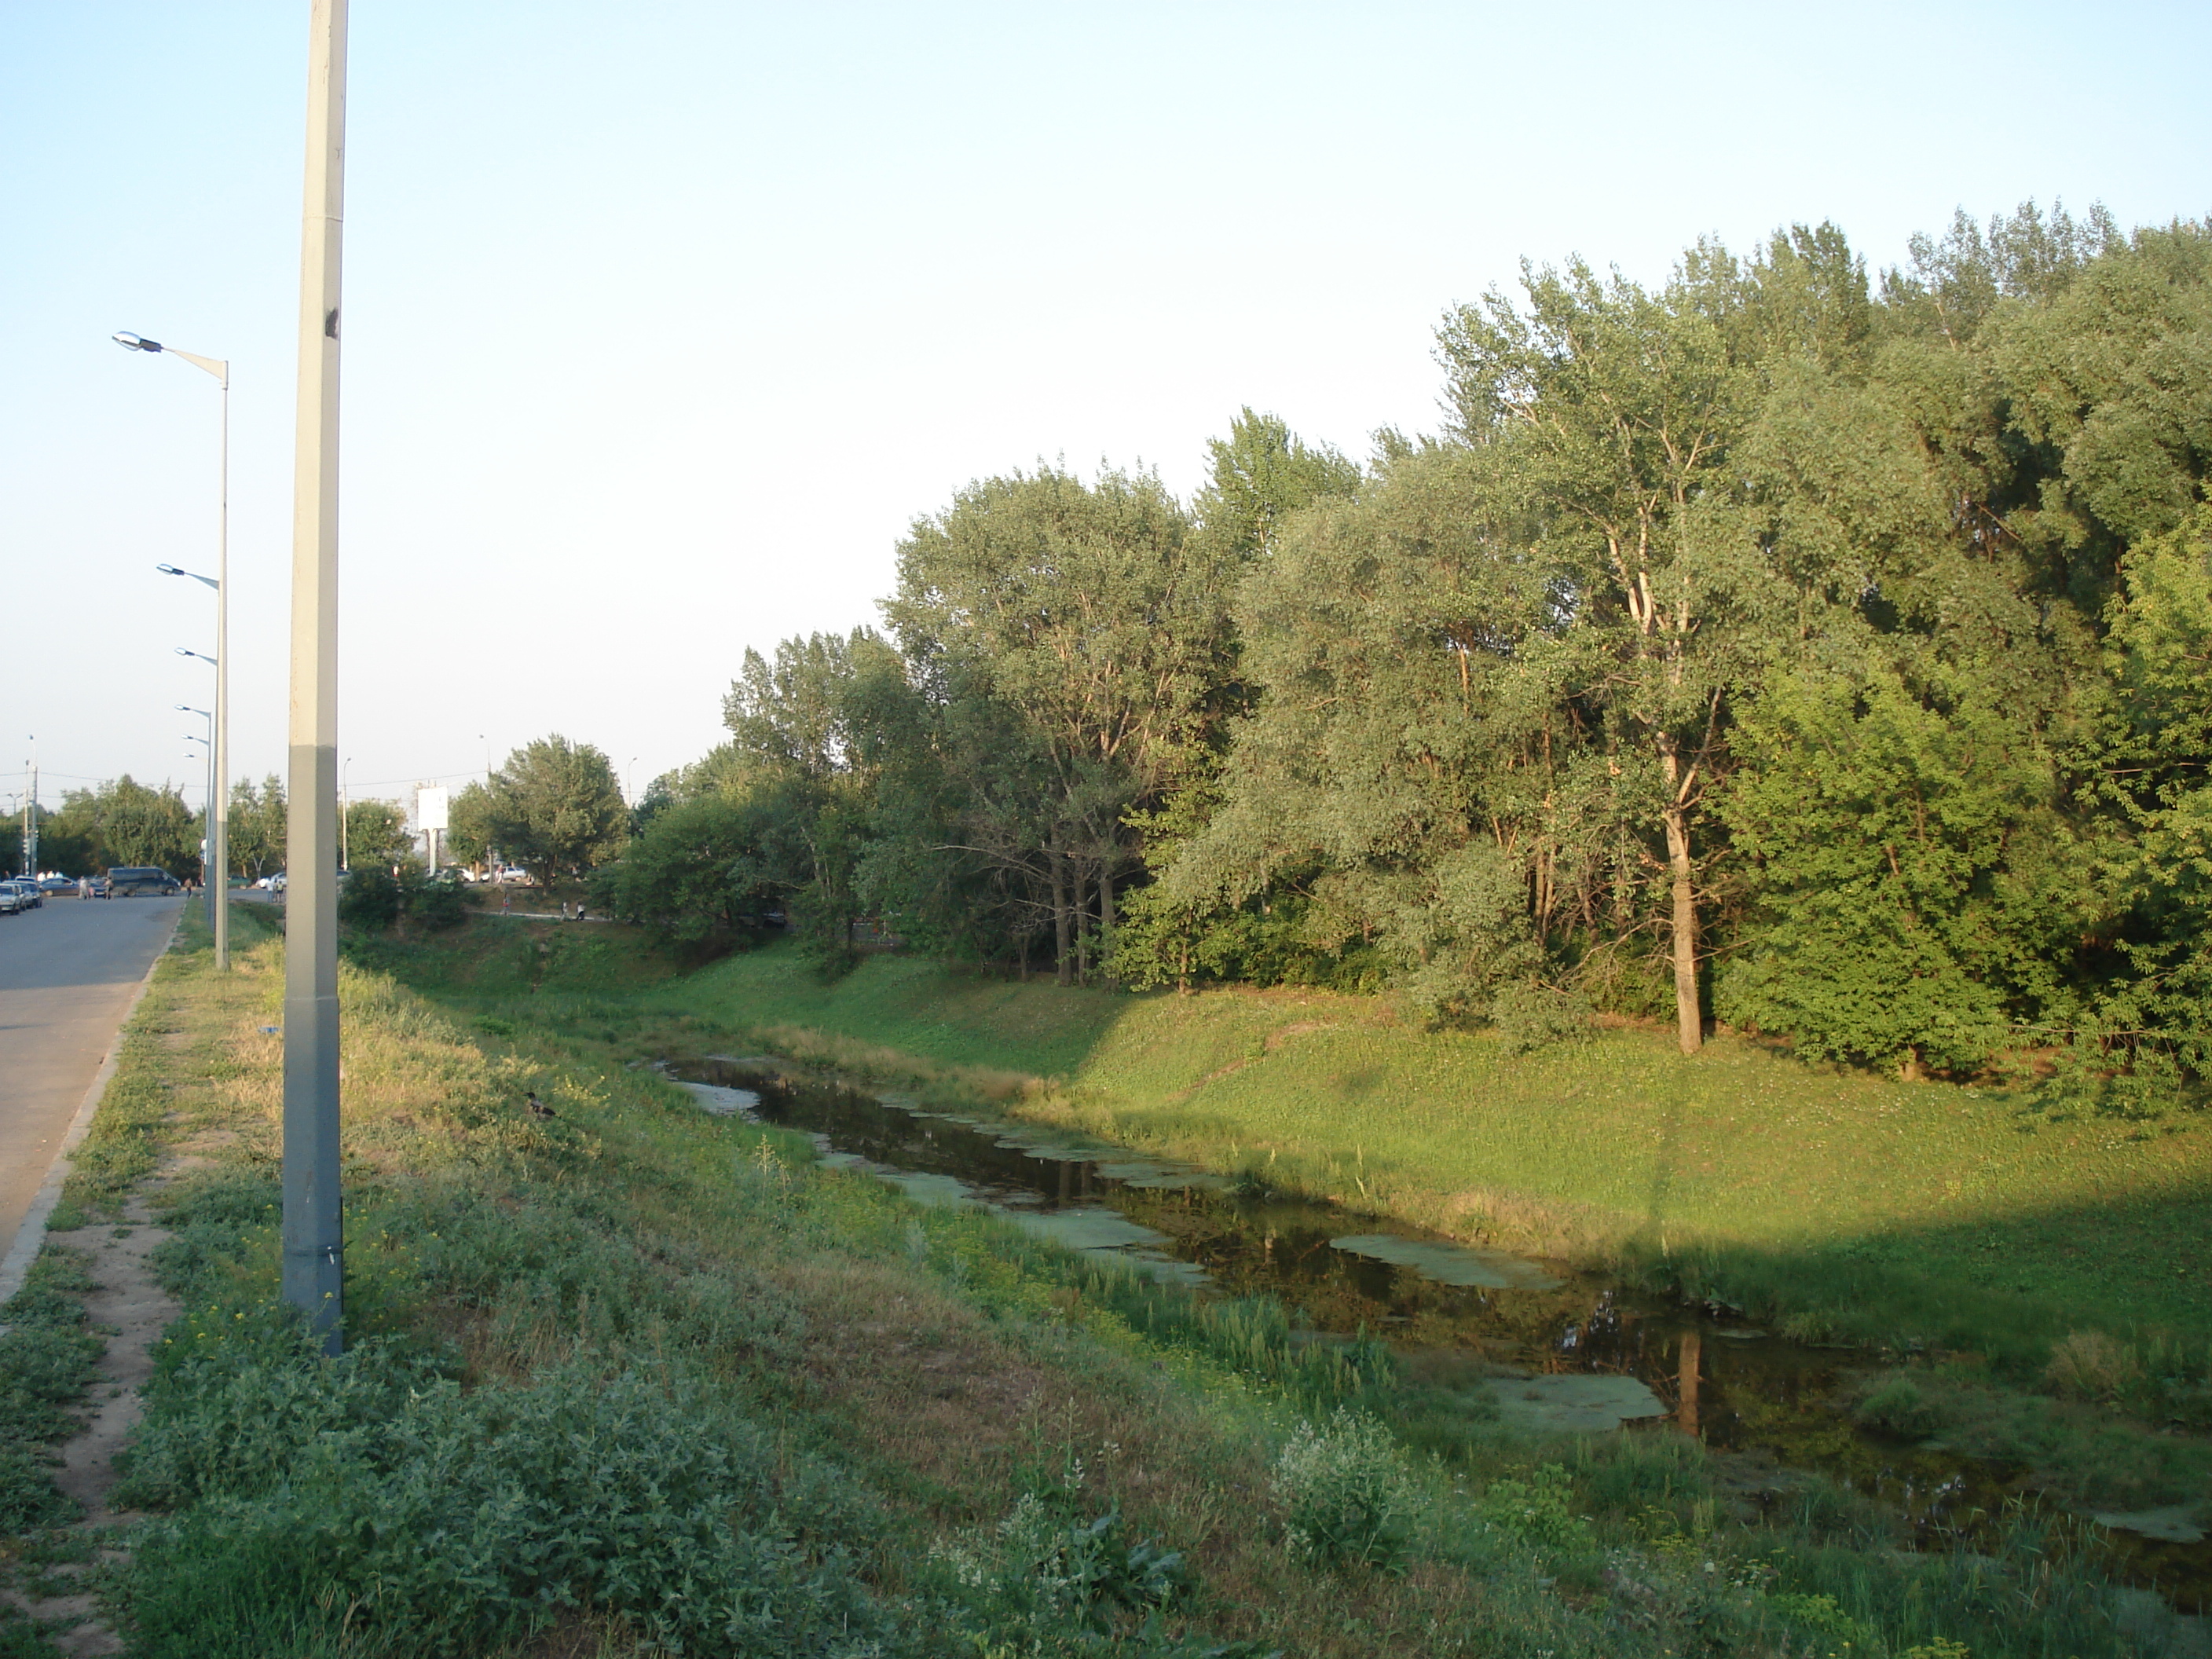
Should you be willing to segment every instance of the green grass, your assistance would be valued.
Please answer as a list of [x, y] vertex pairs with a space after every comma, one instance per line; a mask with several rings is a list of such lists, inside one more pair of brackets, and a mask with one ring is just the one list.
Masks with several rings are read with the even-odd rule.
[[1274, 1182], [1476, 1239], [1599, 1263], [1751, 1306], [1814, 1337], [1935, 1340], [2035, 1364], [2069, 1331], [2103, 1328], [2129, 1339], [2212, 1344], [2212, 1265], [2198, 1246], [2212, 1225], [2212, 1115], [2181, 1109], [2133, 1120], [2053, 1109], [2032, 1091], [1914, 1084], [1802, 1063], [1786, 1053], [1724, 1035], [1687, 1059], [1660, 1032], [1620, 1029], [1534, 1056], [1511, 1054], [1487, 1036], [1410, 1030], [1378, 1001], [1303, 991], [1133, 997], [966, 977], [909, 958], [877, 957], [833, 986], [811, 977], [791, 951], [772, 948], [638, 991], [631, 1006], [766, 1041], [806, 1033], [880, 1047], [1006, 1095], [1007, 1073], [1035, 1080], [1012, 1109], [1223, 1169], [1256, 1168]]
[[1564, 1659], [1826, 1652], [1831, 1641], [1898, 1659], [1964, 1640], [1978, 1659], [2124, 1652], [2112, 1602], [2068, 1534], [2027, 1522], [1970, 1557], [1909, 1553], [1893, 1516], [1814, 1480], [1762, 1518], [1698, 1444], [1663, 1433], [1546, 1443], [1477, 1432], [1450, 1467], [1409, 1456], [1331, 1403], [1369, 1400], [1367, 1378], [1304, 1370], [1267, 1310], [1206, 1308], [1042, 1244], [985, 1213], [916, 1209], [872, 1179], [815, 1169], [799, 1139], [702, 1115], [680, 1091], [625, 1062], [632, 1044], [738, 1028], [626, 998], [620, 936], [536, 933], [366, 952], [444, 988], [428, 1000], [359, 961], [343, 969], [350, 1358], [325, 1362], [272, 1316], [279, 1045], [264, 1032], [281, 993], [277, 944], [249, 945], [226, 981], [191, 950], [163, 964], [124, 1070], [167, 1102], [157, 1121], [126, 1089], [109, 1133], [117, 1154], [85, 1201], [111, 1202], [149, 1152], [205, 1160], [159, 1196], [178, 1232], [160, 1260], [186, 1312], [166, 1334], [123, 1496], [154, 1513], [112, 1585], [145, 1654], [641, 1654], [659, 1637], [699, 1654], [896, 1656], [1413, 1656], [1545, 1651]]

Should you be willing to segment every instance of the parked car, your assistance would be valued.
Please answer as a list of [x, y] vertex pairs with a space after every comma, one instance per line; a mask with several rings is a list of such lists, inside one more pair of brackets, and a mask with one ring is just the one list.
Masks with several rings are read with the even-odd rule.
[[277, 872], [260, 877], [252, 884], [256, 890], [275, 892], [284, 890], [286, 878], [284, 872]]
[[116, 866], [107, 871], [107, 881], [112, 896], [166, 896], [181, 891], [183, 884], [165, 870], [151, 866]]
[[85, 885], [82, 890], [84, 896], [104, 899], [112, 896], [111, 885], [106, 875], [95, 874], [86, 878]]
[[51, 894], [74, 890], [76, 885], [76, 878], [57, 874], [49, 874], [40, 878], [38, 884], [42, 893]]
[[16, 912], [39, 908], [43, 904], [43, 896], [34, 879], [15, 877], [0, 883], [0, 886], [4, 886], [13, 897]]
[[0, 915], [15, 915], [25, 907], [21, 895], [13, 881], [0, 881]]

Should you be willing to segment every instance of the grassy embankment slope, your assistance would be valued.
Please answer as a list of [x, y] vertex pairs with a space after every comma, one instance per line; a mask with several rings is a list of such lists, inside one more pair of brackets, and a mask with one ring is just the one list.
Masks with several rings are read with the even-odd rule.
[[1377, 1001], [1302, 991], [1129, 997], [949, 975], [920, 960], [878, 957], [836, 985], [821, 985], [788, 952], [771, 948], [635, 992], [639, 1008], [864, 1064], [872, 1044], [1007, 1097], [1012, 1110], [1223, 1168], [1258, 1168], [1271, 1180], [1474, 1238], [1589, 1261], [1623, 1262], [1784, 1319], [1802, 1334], [1936, 1340], [2039, 1363], [2054, 1338], [2097, 1327], [2128, 1340], [2212, 1340], [2212, 1116], [2188, 1110], [2138, 1121], [2047, 1109], [2030, 1092], [1899, 1082], [1807, 1063], [1728, 1036], [1686, 1059], [1662, 1033], [1618, 1030], [1535, 1056], [1511, 1056], [1488, 1036], [1411, 1030]]
[[[1376, 1656], [1545, 1650], [1559, 1656], [1797, 1653], [1823, 1644], [1906, 1659], [2124, 1652], [2112, 1602], [2039, 1522], [1969, 1557], [1911, 1555], [1894, 1518], [1818, 1480], [1787, 1482], [1761, 1510], [1693, 1443], [1660, 1434], [1544, 1447], [1474, 1423], [1453, 1468], [1410, 1462], [1328, 1401], [1363, 1396], [1338, 1358], [1297, 1350], [1256, 1310], [1208, 1306], [1045, 1246], [981, 1213], [915, 1209], [871, 1179], [816, 1169], [802, 1140], [702, 1115], [686, 1096], [624, 1060], [657, 1014], [623, 1005], [641, 965], [612, 933], [522, 926], [395, 951], [433, 981], [504, 988], [503, 1012], [470, 1018], [357, 965], [343, 971], [349, 1354], [330, 1362], [274, 1314], [282, 943], [240, 937], [233, 975], [214, 975], [194, 929], [161, 967], [69, 1188], [68, 1221], [106, 1227], [127, 1194], [149, 1194], [175, 1233], [157, 1257], [185, 1311], [167, 1334], [118, 1502], [151, 1511], [106, 1589], [140, 1659], [439, 1653], [577, 1659], [665, 1650], [764, 1659], [1115, 1655], [1146, 1659], [1247, 1652]], [[32, 1504], [0, 1552], [0, 1589], [35, 1587], [45, 1562], [89, 1554]], [[32, 1405], [52, 1341], [0, 1337], [0, 1418]], [[47, 1653], [40, 1632], [0, 1610], [0, 1653]], [[1183, 1553], [1180, 1565], [1131, 1547], [1141, 1537]], [[16, 1444], [52, 1443], [51, 1414]]]

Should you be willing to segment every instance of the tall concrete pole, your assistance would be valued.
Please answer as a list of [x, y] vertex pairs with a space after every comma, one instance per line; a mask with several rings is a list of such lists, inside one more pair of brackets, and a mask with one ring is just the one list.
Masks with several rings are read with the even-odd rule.
[[228, 480], [229, 383], [226, 360], [221, 375], [221, 440], [218, 564], [217, 572], [216, 694], [211, 761], [213, 781], [208, 814], [211, 860], [214, 868], [212, 928], [216, 968], [227, 973], [230, 966], [228, 889], [228, 744], [229, 648], [228, 643]]
[[343, 205], [346, 0], [312, 0], [296, 441], [289, 728], [283, 1129], [282, 1295], [303, 1311], [333, 1354], [342, 1343], [343, 1241], [340, 1171], [339, 1014], [337, 994], [336, 677], [341, 236]]

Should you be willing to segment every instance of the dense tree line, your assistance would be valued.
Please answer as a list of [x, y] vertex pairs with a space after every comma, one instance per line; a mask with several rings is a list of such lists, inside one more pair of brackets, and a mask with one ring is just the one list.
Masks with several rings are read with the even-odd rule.
[[1963, 216], [1876, 281], [1833, 226], [1791, 228], [1746, 257], [1703, 241], [1655, 289], [1573, 262], [1450, 313], [1437, 336], [1451, 420], [1429, 439], [1384, 433], [1360, 465], [1248, 410], [1212, 447], [1209, 484], [1185, 504], [1149, 475], [1041, 469], [972, 483], [904, 539], [884, 625], [749, 654], [725, 708], [729, 743], [653, 788], [612, 890], [624, 911], [696, 940], [734, 936], [787, 917], [835, 962], [865, 914], [936, 952], [1139, 987], [1233, 981], [1396, 988], [1437, 1022], [1492, 1023], [1516, 1042], [1544, 1042], [1607, 1012], [1671, 1019], [1688, 1051], [1714, 1018], [1791, 1037], [1804, 1051], [1904, 1068], [1974, 1069], [2004, 1050], [2057, 1044], [2142, 1067], [2203, 1069], [2212, 961], [2206, 928], [2212, 737], [2212, 227], [2191, 222], [2135, 232], [2030, 207], [1982, 227]]
[[143, 784], [126, 774], [92, 787], [66, 790], [59, 809], [40, 813], [39, 862], [42, 868], [75, 876], [98, 873], [113, 866], [149, 866], [164, 868], [182, 878], [199, 874], [204, 823], [203, 815], [186, 805], [180, 788], [167, 783], [157, 787]]

